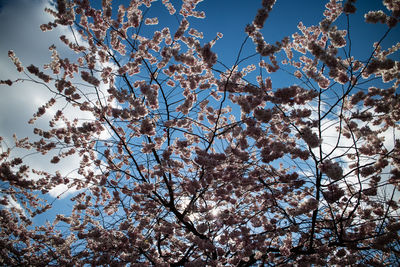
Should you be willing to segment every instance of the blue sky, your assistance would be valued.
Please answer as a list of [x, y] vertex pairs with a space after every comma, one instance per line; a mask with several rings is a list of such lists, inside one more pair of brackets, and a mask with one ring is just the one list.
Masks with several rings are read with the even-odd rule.
[[[39, 28], [39, 24], [48, 22], [52, 18], [43, 11], [44, 7], [49, 5], [47, 0], [2, 0], [0, 4], [0, 35], [2, 39], [0, 43], [0, 79], [14, 79], [19, 76], [14, 67], [7, 56], [7, 51], [13, 49], [22, 62], [27, 66], [32, 63], [41, 66], [49, 61], [51, 54], [47, 49], [54, 42], [64, 57], [69, 56], [69, 51], [58, 41], [58, 36], [65, 33], [61, 27], [52, 32], [42, 33]], [[203, 41], [207, 42], [215, 38], [217, 32], [223, 33], [224, 37], [216, 43], [213, 49], [218, 55], [218, 59], [228, 66], [233, 64], [240, 46], [245, 37], [244, 27], [251, 22], [261, 5], [261, 1], [227, 0], [209, 0], [200, 3], [197, 9], [206, 11], [206, 20], [190, 19], [191, 27], [201, 30], [205, 35]], [[41, 104], [52, 96], [45, 88], [29, 83], [23, 83], [14, 87], [0, 86], [0, 135], [10, 141], [14, 131], [19, 137], [32, 136], [33, 126], [27, 124], [28, 120]], [[297, 31], [297, 25], [300, 20], [307, 26], [316, 25], [322, 18], [325, 1], [315, 0], [294, 1], [290, 0], [278, 0], [267, 21], [262, 32], [267, 42], [273, 43]], [[385, 8], [377, 1], [369, 1], [365, 0], [357, 2], [358, 13], [350, 18], [352, 42], [357, 49], [353, 50], [354, 55], [366, 59], [372, 50], [372, 42], [378, 39], [386, 29], [386, 25], [363, 25], [363, 15], [366, 10]], [[166, 16], [167, 11], [161, 7], [161, 3], [154, 3], [156, 8], [148, 13], [149, 17], [160, 16], [160, 26], [162, 26], [165, 19], [173, 28], [179, 26], [174, 17]], [[54, 168], [47, 158], [32, 156], [28, 158], [31, 163], [39, 168]], [[278, 73], [274, 75], [273, 83], [274, 87], [282, 87], [288, 85], [287, 76]], [[242, 56], [254, 54], [254, 46], [249, 39]], [[399, 39], [400, 33], [398, 28], [389, 37], [386, 43], [392, 43]], [[68, 172], [74, 169], [76, 162], [63, 162], [63, 169]], [[56, 210], [61, 210], [65, 202], [56, 201]], [[37, 122], [41, 126], [46, 125], [46, 121], [42, 120]], [[117, 5], [127, 1], [114, 1]], [[222, 69], [221, 65], [216, 65], [217, 69]], [[339, 21], [344, 25], [345, 20]], [[251, 60], [245, 63], [254, 63]]]

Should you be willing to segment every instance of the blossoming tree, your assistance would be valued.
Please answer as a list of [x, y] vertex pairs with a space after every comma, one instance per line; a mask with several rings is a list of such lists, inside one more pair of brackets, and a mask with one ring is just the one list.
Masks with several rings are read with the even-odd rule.
[[[57, 1], [57, 10], [45, 9], [55, 20], [40, 27], [44, 32], [59, 26], [69, 27], [72, 35], [59, 37], [63, 43], [77, 54], [77, 58], [62, 58], [55, 46], [50, 47], [53, 61], [42, 67], [23, 65], [12, 50], [8, 54], [20, 73], [50, 90], [55, 95], [33, 115], [32, 124], [47, 112], [54, 114], [47, 129], [33, 129], [38, 138], [15, 138], [15, 147], [44, 154], [57, 152], [50, 162], [62, 167], [62, 161], [71, 157], [80, 157], [77, 172], [67, 176], [31, 168], [4, 146], [0, 156], [1, 199], [0, 222], [1, 228], [0, 263], [8, 265], [70, 265], [195, 266], [310, 265], [400, 264], [399, 221], [400, 141], [399, 137], [400, 99], [398, 92], [400, 62], [393, 59], [400, 47], [400, 42], [385, 49], [382, 44], [390, 35], [400, 16], [400, 1], [384, 0], [385, 10], [367, 12], [365, 23], [386, 23], [386, 30], [371, 48], [366, 58], [356, 59], [353, 54], [350, 19], [357, 12], [355, 0], [327, 2], [323, 20], [316, 26], [298, 25], [298, 32], [273, 44], [265, 42], [262, 28], [276, 1], [263, 0], [253, 21], [245, 27], [246, 39], [238, 46], [253, 42], [254, 56], [244, 58], [240, 50], [233, 66], [225, 66], [218, 58], [212, 46], [223, 36], [219, 34], [212, 40], [203, 40], [203, 33], [189, 26], [192, 20], [204, 18], [205, 14], [195, 8], [200, 0], [185, 0], [178, 6], [167, 0], [161, 1], [173, 19], [179, 18], [179, 27], [152, 31], [158, 19], [145, 16], [154, 1], [138, 0], [116, 7], [108, 0], [103, 0], [100, 9], [92, 8], [88, 0]], [[42, 197], [61, 184], [74, 191], [72, 209], [45, 225], [34, 225], [31, 220], [39, 214], [49, 212], [53, 206]], [[57, 104], [89, 113], [93, 120], [83, 122], [78, 118], [70, 119]], [[282, 87], [271, 79], [276, 72], [283, 72], [294, 81], [292, 86]], [[12, 86], [22, 80], [3, 80], [1, 84]], [[339, 18], [347, 19], [347, 25], [337, 23]]]

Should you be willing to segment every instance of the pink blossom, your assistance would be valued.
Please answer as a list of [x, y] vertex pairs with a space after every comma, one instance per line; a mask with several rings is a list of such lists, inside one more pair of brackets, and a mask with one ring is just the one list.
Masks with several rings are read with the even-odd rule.
[[43, 80], [43, 81], [47, 83], [51, 80], [50, 76], [43, 73], [44, 72], [39, 71], [39, 69], [33, 65], [31, 65], [27, 67], [27, 70], [31, 73], [35, 75], [39, 78]]
[[294, 74], [295, 77], [299, 79], [303, 78], [302, 77], [302, 73], [298, 70], [296, 70]]
[[341, 84], [344, 84], [348, 82], [349, 81], [349, 77], [343, 72], [339, 72], [339, 75], [338, 73], [336, 81]]
[[343, 30], [344, 31], [340, 31], [335, 29], [336, 30], [333, 30], [329, 31], [328, 35], [331, 40], [331, 42], [335, 48], [340, 48], [345, 46], [346, 45], [346, 41], [344, 37], [346, 36], [347, 32]]
[[379, 11], [370, 11], [364, 16], [367, 23], [375, 23], [379, 22], [382, 23], [386, 23], [386, 19], [387, 15], [381, 10], [377, 10]]
[[176, 40], [181, 38], [186, 30], [187, 30], [189, 26], [189, 22], [185, 19], [184, 18], [181, 22], [181, 23], [177, 31], [174, 36], [175, 41]]
[[343, 196], [344, 196], [344, 190], [340, 188], [337, 184], [333, 184], [328, 186], [328, 190], [323, 192], [323, 195], [326, 201], [330, 204], [331, 204], [337, 201]]
[[330, 161], [331, 160], [326, 160], [318, 166], [320, 170], [324, 173], [330, 178], [334, 180], [338, 180], [342, 178], [343, 176], [343, 170], [340, 166], [339, 163]]
[[87, 72], [85, 71], [81, 71], [81, 76], [83, 80], [95, 86], [99, 86], [100, 82], [99, 80], [91, 75]]
[[318, 147], [321, 143], [321, 141], [316, 133], [312, 132], [312, 130], [308, 127], [304, 127], [306, 128], [302, 128], [301, 132], [301, 136], [306, 143], [312, 148]]
[[216, 63], [217, 59], [217, 57], [215, 53], [211, 51], [211, 45], [209, 42], [202, 47], [199, 48], [198, 51], [201, 56], [203, 60], [207, 65], [209, 67], [210, 67]]
[[140, 133], [146, 135], [151, 136], [155, 135], [155, 130], [154, 125], [151, 121], [151, 120], [147, 118], [142, 121], [140, 128]]
[[258, 108], [254, 110], [254, 114], [256, 118], [262, 122], [266, 123], [270, 120], [272, 116], [272, 112], [269, 110], [267, 110]]
[[257, 14], [253, 21], [254, 25], [260, 29], [263, 28], [265, 21], [268, 17], [269, 12], [271, 11], [274, 4], [275, 4], [275, 0], [263, 0], [262, 4], [263, 6], [263, 8], [259, 9]]
[[154, 18], [146, 18], [145, 20], [145, 24], [148, 25], [157, 25], [158, 23], [158, 18], [156, 17]]
[[9, 50], [8, 53], [9, 58], [12, 60], [18, 71], [18, 72], [22, 72], [23, 71], [23, 67], [22, 64], [16, 56], [13, 50]]
[[0, 84], [8, 84], [6, 85], [10, 86], [12, 85], [12, 81], [8, 79], [9, 80], [0, 80]]

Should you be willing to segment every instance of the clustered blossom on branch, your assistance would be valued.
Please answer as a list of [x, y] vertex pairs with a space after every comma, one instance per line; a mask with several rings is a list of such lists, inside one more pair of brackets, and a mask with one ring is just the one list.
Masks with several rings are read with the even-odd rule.
[[6, 85], [11, 86], [13, 82], [9, 79], [7, 80], [0, 80], [0, 84], [8, 84]]
[[16, 67], [18, 72], [22, 72], [24, 69], [21, 62], [20, 61], [16, 56], [14, 52], [15, 51], [10, 50], [9, 52], [8, 50], [8, 55]]
[[83, 80], [95, 86], [99, 86], [100, 82], [98, 79], [91, 75], [87, 72], [85, 71], [81, 71], [81, 76]]
[[47, 83], [51, 80], [50, 76], [47, 75], [40, 71], [39, 70], [38, 68], [33, 65], [31, 65], [27, 67], [27, 70], [31, 73], [35, 75], [39, 78], [43, 80], [43, 81]]
[[342, 178], [343, 176], [343, 170], [339, 164], [338, 162], [333, 162], [329, 160], [325, 160], [324, 162], [319, 165], [320, 170], [324, 173], [330, 178], [334, 180], [338, 180]]
[[311, 129], [308, 127], [306, 127], [301, 130], [301, 136], [307, 144], [308, 145], [312, 148], [314, 148], [320, 145], [321, 143], [321, 141], [315, 132], [314, 134]]
[[268, 17], [268, 13], [272, 10], [272, 8], [276, 1], [274, 0], [263, 0], [262, 3], [263, 8], [259, 9], [255, 18], [253, 22], [256, 27], [260, 29], [264, 27], [263, 26], [265, 22]]

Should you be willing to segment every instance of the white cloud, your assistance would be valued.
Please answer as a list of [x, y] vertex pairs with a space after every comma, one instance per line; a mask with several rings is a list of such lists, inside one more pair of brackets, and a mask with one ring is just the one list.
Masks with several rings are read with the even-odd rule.
[[[51, 61], [51, 52], [48, 48], [54, 43], [61, 57], [77, 58], [78, 55], [71, 51], [58, 38], [62, 35], [70, 36], [72, 41], [72, 34], [68, 28], [59, 26], [52, 31], [42, 32], [39, 27], [40, 25], [54, 20], [52, 16], [44, 11], [45, 7], [51, 7], [51, 2], [47, 0], [16, 0], [6, 2], [0, 11], [0, 34], [3, 38], [0, 44], [0, 80], [27, 78], [24, 73], [19, 73], [7, 55], [9, 50], [13, 50], [24, 66], [34, 65], [40, 68]], [[27, 123], [40, 106], [47, 102], [54, 94], [44, 86], [30, 81], [16, 83], [11, 87], [4, 85], [0, 86], [2, 96], [0, 100], [0, 134], [8, 146], [12, 146], [12, 137], [14, 133], [20, 138], [27, 137], [35, 139], [38, 137], [33, 134], [33, 128], [48, 128], [48, 123], [58, 108], [65, 108], [65, 102], [58, 103], [33, 125]], [[54, 173], [59, 170], [62, 176], [67, 176], [78, 177], [76, 170], [79, 166], [80, 157], [74, 155], [61, 160], [59, 164], [51, 164], [50, 161], [57, 151], [45, 155], [24, 151], [20, 149], [15, 149], [12, 155], [21, 157], [27, 154], [24, 158], [24, 163], [38, 170], [44, 170], [50, 173]], [[65, 114], [68, 119], [79, 118], [82, 122], [95, 119], [91, 114], [69, 106], [65, 110]], [[59, 186], [50, 192], [50, 196], [56, 196], [66, 191], [66, 186]], [[86, 93], [95, 90], [91, 87], [83, 86], [78, 88]], [[105, 131], [99, 138], [106, 139], [111, 136]], [[99, 89], [106, 94], [106, 87], [102, 84]], [[78, 76], [72, 81], [84, 83]], [[77, 36], [81, 46], [86, 44]], [[75, 192], [71, 188], [68, 193]], [[69, 195], [63, 194], [62, 197]]]

